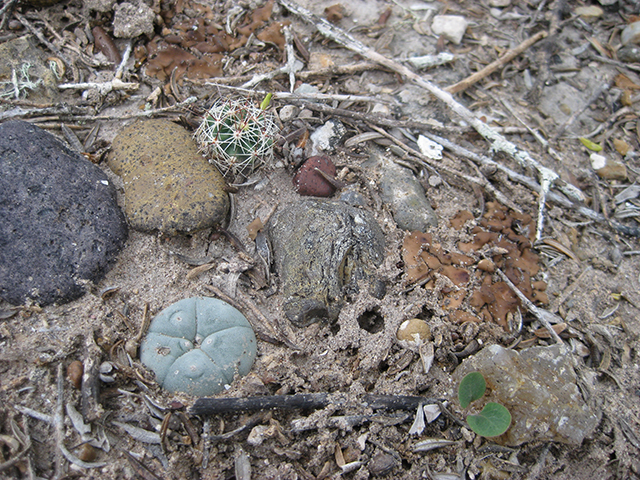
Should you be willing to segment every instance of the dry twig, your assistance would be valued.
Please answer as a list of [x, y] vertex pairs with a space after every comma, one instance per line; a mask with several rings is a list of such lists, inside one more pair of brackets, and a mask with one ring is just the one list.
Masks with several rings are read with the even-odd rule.
[[513, 283], [499, 268], [495, 271], [510, 288], [531, 313], [536, 317], [549, 332], [554, 341], [560, 345], [564, 345], [561, 339], [552, 327], [550, 320], [552, 320], [556, 323], [560, 323], [563, 321], [554, 314], [546, 310], [536, 307]]
[[38, 412], [27, 407], [16, 405], [15, 407], [19, 412], [41, 421], [48, 423], [54, 427], [54, 436], [57, 448], [56, 453], [56, 461], [55, 474], [54, 478], [61, 478], [62, 472], [62, 462], [60, 453], [70, 462], [79, 467], [87, 469], [92, 468], [100, 468], [107, 464], [103, 462], [86, 462], [81, 460], [69, 452], [63, 443], [65, 430], [64, 421], [64, 380], [62, 363], [59, 363], [57, 371], [57, 398], [54, 415], [52, 416]]
[[42, 32], [31, 24], [24, 16], [17, 12], [14, 12], [14, 16], [34, 35], [38, 38], [39, 41], [45, 45], [62, 60], [63, 60], [66, 65], [70, 66], [72, 62], [54, 45], [48, 41]]
[[205, 85], [239, 92], [250, 95], [256, 95], [263, 97], [270, 93], [272, 94], [272, 98], [291, 101], [302, 100], [333, 100], [341, 102], [356, 102], [379, 103], [388, 103], [381, 99], [373, 97], [356, 95], [334, 94], [310, 93], [301, 93], [303, 94], [284, 92], [269, 92], [261, 90], [252, 90], [247, 88], [230, 86], [215, 82], [206, 82]]
[[529, 48], [534, 44], [547, 36], [547, 32], [542, 31], [529, 38], [513, 49], [509, 50], [502, 56], [479, 71], [457, 83], [446, 88], [445, 91], [454, 94], [462, 91], [493, 73], [495, 71], [509, 62], [514, 58]]
[[[318, 409], [333, 405], [344, 404], [345, 400], [344, 394], [313, 393], [309, 394], [281, 395], [232, 398], [198, 398], [189, 412], [194, 415], [206, 415], [247, 411], [254, 411], [266, 409]], [[366, 394], [358, 399], [358, 404], [375, 410], [379, 409], [398, 410], [413, 410], [422, 404], [432, 404], [441, 401], [437, 399], [417, 396], [391, 395], [378, 395]]]

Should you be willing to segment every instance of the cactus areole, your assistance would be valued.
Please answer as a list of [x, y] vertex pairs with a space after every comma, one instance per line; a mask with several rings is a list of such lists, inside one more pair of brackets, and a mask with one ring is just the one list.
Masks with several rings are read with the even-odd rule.
[[176, 302], [158, 314], [151, 323], [148, 333], [141, 346], [140, 357], [143, 364], [155, 372], [158, 382], [167, 390], [173, 392], [182, 392], [197, 396], [206, 396], [219, 393], [231, 384], [236, 374], [243, 376], [250, 371], [256, 356], [256, 337], [250, 324], [238, 310], [221, 300], [207, 297], [193, 297]]

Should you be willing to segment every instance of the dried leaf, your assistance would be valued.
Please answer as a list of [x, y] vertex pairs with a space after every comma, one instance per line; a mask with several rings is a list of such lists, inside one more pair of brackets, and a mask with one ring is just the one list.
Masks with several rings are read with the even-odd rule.
[[364, 132], [354, 136], [345, 141], [344, 146], [350, 148], [367, 141], [379, 139], [384, 137], [380, 133], [374, 132]]
[[605, 319], [609, 317], [615, 313], [618, 309], [620, 307], [620, 303], [617, 303], [617, 304], [613, 306], [606, 309], [605, 310], [598, 318], [601, 319]]
[[425, 428], [424, 413], [422, 404], [420, 404], [417, 409], [416, 416], [414, 421], [409, 431], [409, 435], [416, 435], [414, 434], [421, 435]]
[[346, 463], [345, 459], [344, 458], [342, 450], [339, 444], [336, 443], [335, 448], [334, 454], [336, 462], [337, 465], [342, 468]]
[[614, 197], [616, 205], [636, 198], [640, 195], [640, 185], [631, 185], [626, 188]]
[[419, 442], [413, 445], [412, 450], [415, 452], [425, 452], [440, 448], [447, 446], [454, 445], [456, 442], [443, 439], [430, 438]]
[[161, 444], [161, 438], [159, 434], [155, 432], [149, 431], [132, 425], [116, 421], [111, 422], [120, 427], [124, 430], [133, 438], [144, 443], [155, 444]]
[[604, 371], [608, 370], [611, 365], [611, 360], [612, 360], [610, 351], [607, 347], [603, 352], [602, 359], [598, 368], [599, 370]]
[[192, 269], [187, 273], [186, 278], [187, 280], [191, 280], [198, 277], [201, 274], [215, 267], [215, 263], [211, 263], [207, 264], [201, 265]]
[[555, 249], [559, 252], [576, 261], [576, 262], [580, 262], [580, 260], [572, 251], [569, 247], [567, 247], [558, 241], [556, 240], [547, 238], [543, 240], [543, 243]]
[[[551, 338], [551, 334], [544, 326], [534, 331], [534, 334], [539, 338], [548, 339], [546, 338]], [[568, 325], [564, 322], [553, 325], [552, 328], [556, 333], [559, 334], [567, 329]]]
[[627, 76], [621, 73], [615, 77], [615, 84], [617, 88], [623, 89], [627, 89], [640, 90], [640, 86], [636, 84]]
[[78, 433], [83, 437], [91, 433], [91, 426], [84, 423], [82, 415], [77, 411], [73, 405], [67, 403], [66, 408], [67, 414], [71, 421], [73, 426]]

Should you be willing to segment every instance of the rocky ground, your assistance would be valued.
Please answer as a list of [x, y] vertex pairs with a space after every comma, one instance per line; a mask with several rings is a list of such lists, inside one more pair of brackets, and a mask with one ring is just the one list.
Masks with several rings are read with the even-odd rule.
[[[81, 297], [58, 304], [6, 295], [32, 280], [39, 253], [6, 261], [11, 228], [3, 229], [0, 317], [0, 478], [307, 478], [560, 479], [639, 477], [640, 424], [638, 228], [639, 64], [638, 3], [607, 0], [591, 3], [502, 0], [445, 3], [364, 1], [346, 2], [174, 2], [4, 2], [0, 35], [0, 123], [23, 119], [52, 133], [94, 163], [112, 186], [131, 228], [109, 271], [93, 282], [77, 280]], [[203, 412], [196, 396], [162, 390], [136, 352], [146, 332], [146, 321], [181, 299], [211, 295], [234, 304], [251, 322], [258, 338], [254, 367], [216, 398], [240, 398], [317, 393], [315, 407]], [[200, 156], [185, 145], [216, 100], [233, 98], [257, 108], [267, 92], [274, 94], [268, 108], [278, 129], [273, 162], [245, 177], [233, 169], [202, 183]], [[457, 396], [459, 381], [468, 371], [481, 371], [489, 387], [485, 398], [507, 406], [513, 421], [505, 434], [487, 439], [473, 432], [465, 418], [482, 407], [462, 408]], [[192, 192], [215, 191], [214, 210], [162, 209], [177, 199], [153, 185], [175, 174], [175, 185], [195, 184], [180, 200], [190, 205]], [[326, 178], [301, 181], [314, 194], [318, 182], [331, 196], [318, 207], [300, 193], [299, 164], [317, 153], [331, 158]], [[158, 150], [136, 143], [137, 160], [176, 148], [171, 161], [121, 165], [130, 144], [117, 136], [125, 129], [162, 139]], [[414, 317], [426, 322], [421, 338], [398, 339], [403, 322]], [[339, 230], [308, 215], [319, 207], [342, 221]], [[149, 117], [173, 123], [175, 138], [156, 123], [136, 130], [135, 121]], [[559, 175], [547, 196], [540, 223], [540, 181]], [[20, 223], [8, 216], [15, 199], [5, 196], [0, 203], [4, 226]], [[33, 220], [37, 238], [47, 234], [48, 217]], [[261, 234], [271, 242], [273, 262], [265, 257]], [[63, 191], [73, 179], [50, 175]], [[151, 213], [145, 195], [163, 199]], [[137, 185], [137, 211], [132, 184], [141, 176], [149, 182]], [[495, 69], [467, 80], [496, 60]], [[518, 300], [508, 280], [529, 302]]]

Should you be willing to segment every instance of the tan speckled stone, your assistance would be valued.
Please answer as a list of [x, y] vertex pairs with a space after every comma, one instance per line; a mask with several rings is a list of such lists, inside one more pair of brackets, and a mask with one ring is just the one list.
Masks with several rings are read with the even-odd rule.
[[229, 198], [224, 189], [224, 180], [220, 173], [198, 153], [196, 145], [191, 136], [185, 129], [167, 120], [153, 119], [138, 121], [124, 128], [114, 140], [108, 159], [108, 166], [123, 179], [125, 191], [125, 213], [130, 224], [135, 229], [145, 231], [160, 231], [166, 233], [189, 232], [213, 226], [224, 219], [229, 209]]

